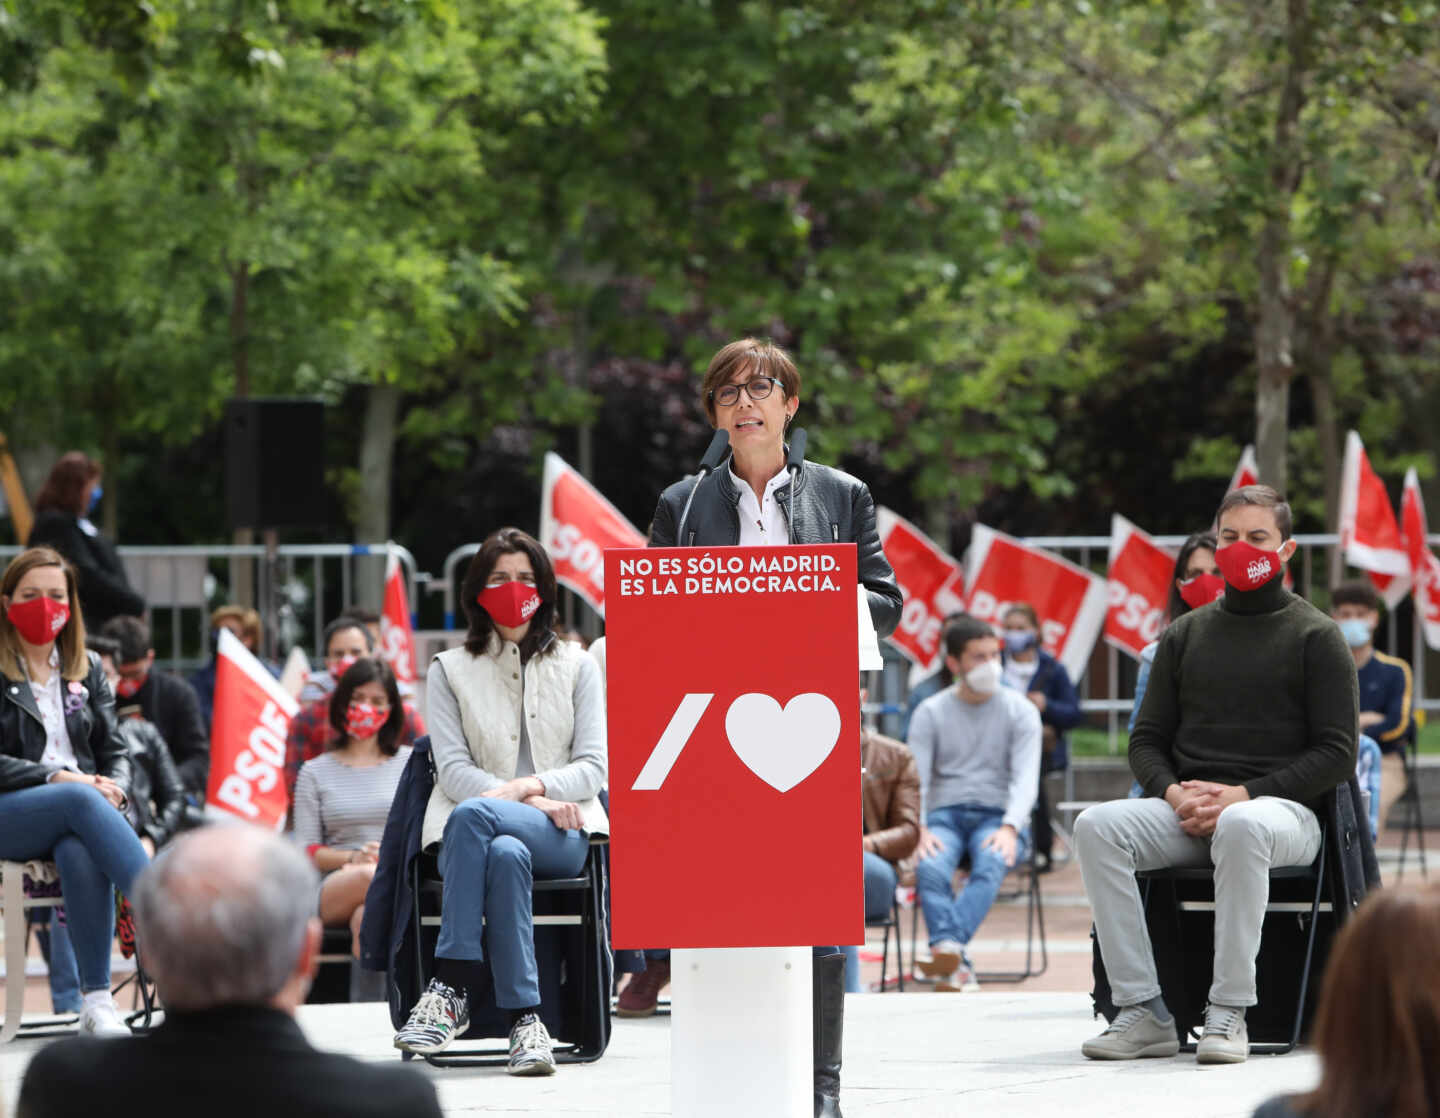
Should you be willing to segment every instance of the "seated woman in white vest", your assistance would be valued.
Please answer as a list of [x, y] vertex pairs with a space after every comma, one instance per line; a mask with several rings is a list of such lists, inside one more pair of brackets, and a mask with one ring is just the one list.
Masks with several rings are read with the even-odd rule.
[[597, 797], [605, 781], [607, 766], [603, 682], [597, 663], [576, 643], [558, 639], [553, 630], [557, 589], [552, 564], [539, 542], [519, 529], [502, 528], [486, 539], [467, 570], [461, 593], [469, 625], [465, 646], [436, 655], [427, 678], [428, 716], [437, 781], [423, 824], [422, 845], [432, 851], [437, 843], [444, 891], [435, 976], [395, 1039], [395, 1047], [421, 1054], [438, 1054], [468, 1027], [470, 992], [482, 983], [482, 935], [488, 950], [496, 1004], [511, 1015], [509, 1073], [547, 1076], [555, 1071], [551, 1039], [541, 1020], [532, 917], [532, 881], [576, 875], [583, 869], [591, 837], [608, 835], [608, 821]]

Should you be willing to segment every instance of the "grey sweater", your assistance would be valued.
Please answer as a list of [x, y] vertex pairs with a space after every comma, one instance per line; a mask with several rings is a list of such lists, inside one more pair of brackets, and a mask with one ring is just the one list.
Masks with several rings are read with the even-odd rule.
[[950, 687], [920, 704], [912, 718], [908, 743], [915, 757], [920, 776], [922, 814], [936, 808], [961, 804], [974, 804], [1003, 810], [1003, 821], [1020, 831], [1027, 827], [1038, 790], [1042, 729], [1039, 711], [1027, 697], [1003, 686], [989, 700], [975, 705], [961, 698], [957, 687]]

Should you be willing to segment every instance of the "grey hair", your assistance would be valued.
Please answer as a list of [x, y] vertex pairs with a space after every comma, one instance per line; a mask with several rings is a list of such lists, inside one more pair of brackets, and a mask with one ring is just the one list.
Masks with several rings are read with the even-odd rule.
[[209, 826], [177, 838], [138, 878], [131, 896], [143, 965], [156, 981], [162, 1000], [171, 1008], [195, 1010], [233, 1004], [264, 1005], [280, 992], [296, 971], [310, 918], [315, 917], [319, 877], [302, 853], [278, 836], [245, 824]]

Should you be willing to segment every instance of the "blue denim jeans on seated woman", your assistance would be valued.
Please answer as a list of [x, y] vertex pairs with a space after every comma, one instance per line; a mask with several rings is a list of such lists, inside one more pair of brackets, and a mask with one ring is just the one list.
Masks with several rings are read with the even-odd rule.
[[534, 947], [532, 881], [571, 877], [583, 870], [590, 842], [579, 829], [559, 830], [542, 811], [532, 806], [498, 798], [475, 797], [456, 805], [444, 827], [439, 856], [443, 885], [441, 927], [436, 952], [437, 958], [478, 963], [484, 958], [483, 943], [488, 943], [496, 1003], [502, 1009], [520, 1009], [540, 1005], [539, 979]]
[[87, 993], [109, 988], [115, 905], [113, 888], [128, 893], [136, 876], [148, 863], [147, 855], [123, 814], [114, 808], [94, 786], [72, 782], [45, 784], [0, 794], [0, 858], [17, 861], [53, 859], [58, 869], [65, 904], [67, 923], [79, 970], [81, 989]]
[[[938, 808], [928, 813], [926, 825], [942, 844], [941, 852], [919, 861], [916, 868], [917, 891], [924, 913], [930, 944], [951, 940], [965, 946], [970, 941], [989, 911], [1009, 868], [999, 854], [983, 845], [1003, 824], [1003, 809], [973, 804], [959, 804]], [[951, 885], [956, 869], [967, 854], [971, 863], [970, 873], [958, 895], [952, 895]], [[1028, 829], [1018, 836], [1016, 861], [1023, 861], [1028, 855]]]

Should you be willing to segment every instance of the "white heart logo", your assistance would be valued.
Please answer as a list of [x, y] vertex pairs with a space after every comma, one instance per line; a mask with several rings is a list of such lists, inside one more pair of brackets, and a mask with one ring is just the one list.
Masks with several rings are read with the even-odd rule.
[[726, 716], [726, 733], [732, 749], [742, 762], [763, 781], [783, 793], [803, 782], [826, 760], [840, 737], [841, 719], [837, 707], [827, 696], [817, 693], [804, 693], [792, 698], [784, 708], [770, 695], [749, 692], [732, 702]]

